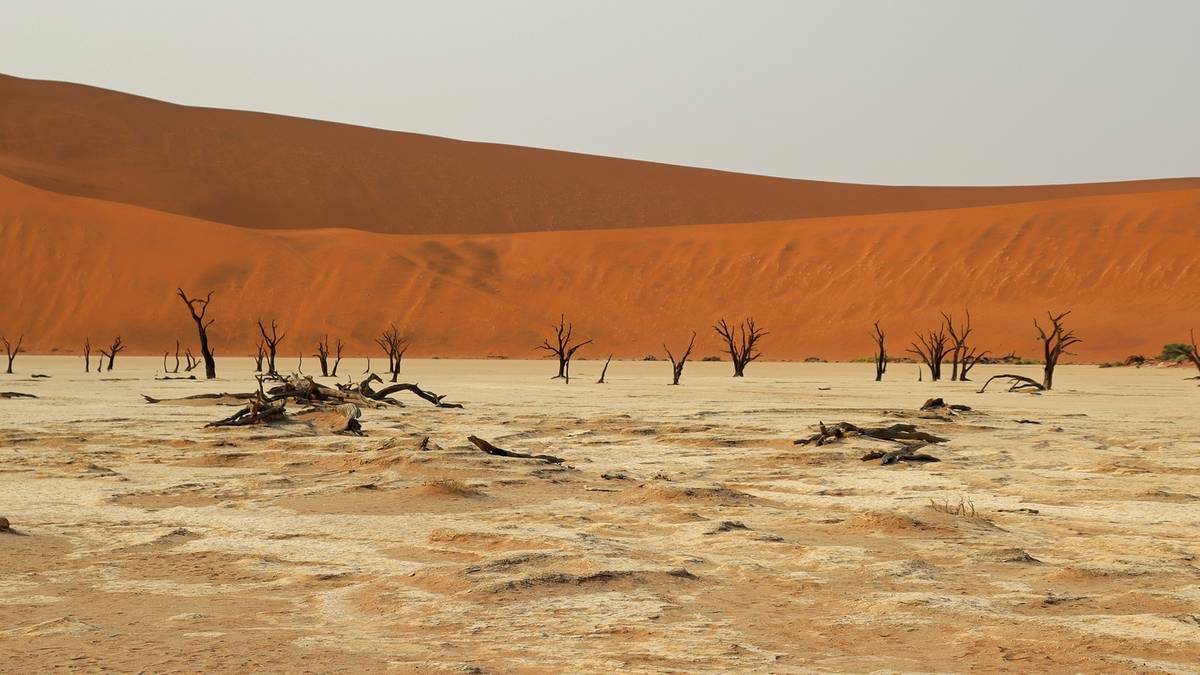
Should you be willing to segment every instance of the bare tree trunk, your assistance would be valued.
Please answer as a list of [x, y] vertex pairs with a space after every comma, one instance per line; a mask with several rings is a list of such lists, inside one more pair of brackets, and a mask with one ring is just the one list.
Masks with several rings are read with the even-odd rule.
[[686, 362], [692, 350], [696, 336], [695, 330], [693, 331], [690, 342], [680, 358], [677, 360], [668, 347], [664, 343], [663, 347], [666, 352], [672, 365], [673, 373], [673, 378], [672, 385], [678, 385]]
[[201, 354], [205, 364], [206, 379], [216, 379], [216, 374], [214, 353], [209, 344], [207, 330], [215, 320], [204, 320], [213, 292], [209, 291], [205, 299], [193, 298], [189, 299], [182, 288], [177, 288], [178, 294], [187, 307], [197, 327]]
[[85, 338], [84, 354], [85, 360], [85, 373], [90, 372], [90, 361], [91, 351], [90, 338]]
[[608, 366], [612, 358], [612, 353], [607, 359], [602, 369], [601, 374], [597, 382], [599, 384], [604, 384]]
[[329, 351], [328, 334], [321, 340], [317, 342], [317, 351], [314, 356], [318, 358], [321, 370], [322, 377], [328, 377], [328, 363]]
[[342, 357], [343, 343], [339, 338], [336, 344], [335, 360], [329, 376], [336, 377], [337, 375], [337, 371]]
[[876, 353], [874, 359], [876, 374], [875, 381], [882, 381], [884, 375], [887, 369], [888, 361], [888, 356], [885, 347], [885, 334], [881, 329], [878, 320], [874, 324], [874, 338], [876, 345]]
[[101, 352], [109, 359], [106, 370], [111, 372], [113, 369], [116, 355], [127, 348], [123, 343], [122, 337], [117, 336], [107, 352]]
[[6, 374], [13, 374], [13, 364], [17, 356], [22, 352], [23, 333], [19, 338], [15, 346], [10, 343], [8, 339], [4, 337], [0, 337], [0, 342], [3, 342], [5, 348], [7, 359], [7, 365]]
[[277, 348], [280, 342], [286, 337], [286, 332], [279, 335], [277, 322], [273, 319], [271, 322], [271, 334], [268, 335], [265, 327], [261, 320], [258, 321], [258, 326], [263, 340], [267, 347], [267, 355], [268, 377], [278, 378], [279, 374], [276, 368], [276, 362]]

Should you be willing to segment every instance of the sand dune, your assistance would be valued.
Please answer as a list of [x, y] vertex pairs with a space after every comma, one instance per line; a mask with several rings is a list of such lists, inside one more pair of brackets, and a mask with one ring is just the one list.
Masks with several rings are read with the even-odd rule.
[[681, 342], [698, 330], [697, 356], [716, 354], [718, 347], [708, 327], [717, 317], [753, 314], [772, 332], [762, 346], [767, 359], [854, 358], [870, 352], [869, 325], [878, 317], [893, 337], [892, 350], [899, 353], [915, 329], [937, 320], [937, 311], [973, 308], [980, 343], [994, 352], [1035, 355], [1031, 317], [1048, 308], [1074, 309], [1075, 326], [1086, 341], [1077, 348], [1079, 359], [1115, 359], [1134, 353], [1153, 353], [1200, 321], [1195, 250], [1200, 249], [1200, 190], [1080, 198], [964, 209], [744, 224], [483, 235], [388, 235], [349, 230], [262, 231], [191, 219], [132, 206], [53, 194], [8, 180], [0, 180], [0, 311], [5, 333], [25, 332], [31, 351], [78, 350], [88, 334], [94, 342], [121, 333], [133, 353], [160, 354], [180, 338], [194, 342], [194, 330], [173, 291], [179, 284], [193, 291], [215, 289], [213, 337], [220, 357], [252, 352], [255, 318], [279, 318], [289, 332], [283, 355], [311, 354], [318, 334], [345, 338], [352, 354], [373, 352], [372, 337], [391, 320], [414, 337], [414, 355], [530, 357], [546, 326], [564, 311], [597, 343], [580, 355], [632, 357], [661, 353], [661, 341]]
[[258, 113], [186, 107], [86, 86], [0, 76], [0, 174], [52, 191], [131, 204], [243, 227], [278, 229], [339, 227], [381, 232], [439, 234], [561, 230], [743, 222], [962, 207], [1066, 197], [1200, 187], [1200, 178], [1106, 184], [999, 188], [889, 187], [780, 179], [527, 148], [461, 141]]

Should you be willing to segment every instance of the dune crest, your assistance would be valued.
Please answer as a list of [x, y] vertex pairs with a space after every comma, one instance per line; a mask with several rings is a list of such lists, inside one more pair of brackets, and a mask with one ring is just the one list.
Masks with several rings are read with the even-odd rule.
[[130, 204], [222, 223], [265, 229], [346, 228], [388, 233], [467, 234], [747, 222], [967, 207], [1104, 194], [1148, 192], [1200, 187], [1198, 178], [1095, 184], [1011, 187], [897, 187], [783, 179], [514, 146], [470, 142], [268, 114], [183, 106], [83, 85], [0, 76], [0, 174], [51, 191]]

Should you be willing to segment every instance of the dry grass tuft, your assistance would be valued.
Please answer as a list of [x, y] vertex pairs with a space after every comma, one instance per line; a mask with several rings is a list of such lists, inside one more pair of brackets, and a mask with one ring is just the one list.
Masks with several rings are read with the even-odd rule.
[[960, 497], [958, 504], [953, 504], [946, 499], [941, 502], [931, 499], [929, 507], [935, 511], [955, 516], [959, 516], [971, 518], [979, 518], [973, 502], [968, 499]]

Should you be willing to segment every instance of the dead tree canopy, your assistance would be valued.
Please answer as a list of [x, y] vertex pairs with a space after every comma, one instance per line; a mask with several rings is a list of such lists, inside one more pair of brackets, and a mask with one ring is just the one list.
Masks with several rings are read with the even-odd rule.
[[375, 341], [385, 352], [388, 357], [388, 371], [391, 376], [391, 382], [396, 382], [401, 369], [402, 359], [409, 346], [409, 341], [403, 337], [395, 324], [391, 324]]
[[0, 342], [2, 342], [5, 348], [7, 359], [7, 363], [6, 374], [13, 374], [13, 364], [17, 355], [22, 352], [23, 334], [18, 339], [17, 343], [14, 345], [5, 337], [0, 337]]
[[1042, 385], [1045, 390], [1051, 390], [1053, 385], [1053, 377], [1055, 369], [1060, 358], [1064, 354], [1071, 354], [1066, 350], [1073, 345], [1082, 342], [1072, 331], [1065, 328], [1063, 321], [1070, 313], [1070, 311], [1056, 314], [1046, 312], [1050, 322], [1049, 331], [1045, 328], [1035, 319], [1034, 324], [1039, 334], [1039, 339], [1043, 342], [1044, 354], [1044, 375]]
[[940, 381], [942, 365], [947, 352], [948, 338], [943, 325], [936, 330], [930, 329], [924, 334], [916, 333], [917, 341], [912, 343], [907, 351], [919, 357], [924, 364], [929, 368], [932, 381]]
[[562, 379], [569, 384], [569, 371], [570, 361], [578, 350], [588, 344], [592, 343], [591, 339], [573, 343], [573, 324], [565, 323], [565, 315], [560, 315], [560, 321], [558, 325], [553, 327], [555, 331], [555, 336], [544, 340], [543, 344], [536, 347], [537, 350], [542, 350], [557, 358], [558, 362], [558, 372], [552, 379]]
[[713, 328], [726, 344], [725, 350], [730, 356], [734, 369], [734, 377], [744, 377], [744, 371], [747, 365], [762, 356], [757, 350], [757, 344], [760, 339], [769, 333], [756, 326], [754, 318], [747, 318], [735, 327], [728, 324], [723, 317]]
[[671, 362], [673, 371], [673, 378], [672, 385], [678, 385], [686, 362], [693, 348], [696, 335], [695, 331], [693, 331], [690, 342], [678, 360], [664, 342], [663, 347], [667, 354]]
[[177, 292], [187, 307], [197, 328], [201, 353], [205, 366], [206, 379], [216, 379], [215, 360], [208, 339], [207, 330], [213, 323], [214, 319], [206, 319], [206, 314], [214, 291], [209, 291], [205, 298], [189, 298], [182, 288], [178, 288]]
[[267, 349], [267, 364], [268, 370], [266, 374], [268, 377], [279, 378], [279, 374], [276, 368], [276, 357], [278, 345], [286, 336], [286, 332], [281, 335], [278, 331], [278, 326], [276, 320], [271, 320], [271, 331], [269, 335], [262, 321], [258, 320], [258, 326], [263, 340]]
[[885, 346], [885, 334], [882, 330], [878, 321], [874, 322], [874, 332], [873, 336], [876, 346], [876, 352], [874, 358], [875, 368], [876, 372], [875, 381], [882, 381], [884, 375], [887, 369], [888, 361], [888, 357]]

